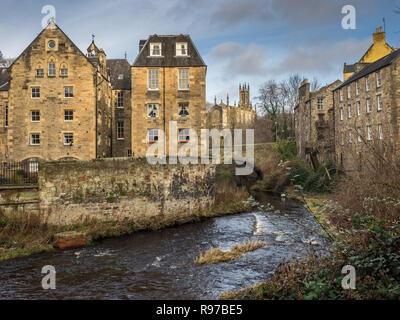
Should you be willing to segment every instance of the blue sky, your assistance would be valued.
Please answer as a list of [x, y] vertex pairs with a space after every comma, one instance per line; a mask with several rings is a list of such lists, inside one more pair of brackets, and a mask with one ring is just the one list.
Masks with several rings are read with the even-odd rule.
[[[6, 57], [17, 57], [41, 30], [42, 6], [53, 5], [56, 10], [56, 22], [84, 53], [91, 40], [91, 34], [95, 33], [97, 45], [105, 50], [108, 58], [122, 58], [127, 51], [128, 60], [132, 63], [138, 52], [139, 39], [146, 39], [149, 34], [190, 34], [208, 66], [207, 79], [207, 100], [211, 102], [217, 94], [218, 101], [229, 93], [231, 102], [238, 98], [238, 85], [241, 81], [250, 83], [252, 97], [255, 102], [259, 85], [271, 79], [281, 80], [294, 72], [308, 78], [316, 78], [323, 84], [342, 78], [343, 62], [353, 63], [359, 59], [372, 42], [372, 33], [383, 23], [381, 18], [385, 17], [387, 42], [396, 48], [400, 48], [400, 15], [393, 11], [400, 2], [396, 0], [213, 0], [119, 0], [109, 1], [99, 0], [81, 1], [1, 0], [0, 35], [0, 49]], [[342, 7], [349, 4], [356, 8], [356, 30], [345, 30], [341, 28]]]

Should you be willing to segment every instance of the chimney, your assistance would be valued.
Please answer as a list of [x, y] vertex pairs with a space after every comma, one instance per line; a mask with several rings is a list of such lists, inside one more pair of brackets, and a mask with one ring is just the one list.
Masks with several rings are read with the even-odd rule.
[[382, 42], [386, 43], [385, 34], [386, 33], [382, 31], [382, 27], [378, 27], [380, 28], [377, 28], [375, 33], [373, 35], [373, 43], [375, 44], [381, 42]]

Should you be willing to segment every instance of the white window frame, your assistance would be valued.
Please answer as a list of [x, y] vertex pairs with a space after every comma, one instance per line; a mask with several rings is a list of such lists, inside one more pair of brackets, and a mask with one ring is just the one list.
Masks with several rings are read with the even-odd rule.
[[[44, 77], [44, 69], [40, 68], [41, 69], [36, 69], [36, 77], [40, 78]], [[41, 71], [40, 73], [39, 75], [39, 71]]]
[[[30, 110], [30, 116], [31, 122], [36, 123], [40, 122], [40, 110]], [[39, 120], [34, 120], [33, 117], [33, 113], [35, 113], [38, 112]]]
[[360, 116], [361, 114], [361, 102], [359, 101], [356, 102], [357, 108], [357, 116]]
[[352, 115], [351, 104], [349, 104], [348, 107], [348, 119], [351, 119]]
[[181, 68], [182, 69], [178, 69], [178, 90], [184, 91], [188, 91], [190, 88], [190, 74], [189, 69], [185, 69]]
[[[64, 98], [69, 99], [74, 98], [74, 87], [72, 86], [65, 86], [64, 89]], [[72, 90], [72, 92], [68, 92], [69, 90], [67, 89], [71, 88]], [[72, 93], [72, 96], [67, 96], [68, 93], [68, 95]]]
[[60, 76], [63, 77], [68, 77], [68, 70], [67, 68], [63, 68], [61, 69], [60, 70]]
[[[188, 43], [186, 42], [177, 42], [176, 45], [176, 56], [188, 56]], [[183, 51], [184, 49], [185, 53], [182, 53], [182, 45], [184, 46]]]
[[378, 138], [379, 140], [383, 140], [383, 127], [381, 123], [379, 124], [378, 125]]
[[157, 91], [159, 90], [159, 69], [148, 69], [148, 90]]
[[[63, 140], [64, 146], [70, 146], [74, 144], [74, 134], [71, 132], [66, 132], [68, 133], [63, 133]], [[68, 143], [68, 140], [72, 140], [70, 141]]]
[[[190, 114], [189, 103], [187, 102], [180, 102], [182, 103], [178, 103], [178, 116], [184, 118], [186, 118], [190, 116]], [[187, 115], [183, 114], [181, 114], [181, 112], [184, 113], [183, 111], [186, 111], [187, 113]]]
[[340, 89], [339, 94], [339, 101], [342, 102], [343, 100], [343, 93], [342, 89]]
[[369, 92], [370, 90], [370, 83], [369, 79], [370, 81], [369, 76], [370, 75], [366, 76], [366, 92]]
[[[56, 77], [56, 63], [54, 62], [49, 62], [48, 65], [48, 76], [51, 77]], [[54, 73], [50, 72], [53, 71], [54, 71]], [[54, 68], [52, 67], [54, 64]]]
[[[33, 146], [39, 146], [41, 141], [40, 140], [40, 133], [30, 133], [30, 145]], [[36, 135], [38, 136], [39, 143], [34, 143], [34, 139], [33, 136]]]
[[[190, 141], [190, 129], [188, 128], [179, 128], [178, 131], [178, 142], [181, 143], [188, 143]], [[187, 139], [188, 137], [189, 139]]]
[[119, 91], [117, 92], [117, 96], [116, 107], [119, 108], [124, 108], [124, 93], [123, 91]]
[[371, 100], [372, 99], [368, 98], [366, 100], [366, 110], [367, 114], [370, 114], [372, 110], [370, 109], [372, 109], [371, 106]]
[[[117, 121], [116, 129], [117, 131], [117, 140], [124, 140], [125, 138], [124, 121]], [[122, 123], [122, 127], [121, 125]]]
[[[153, 57], [161, 57], [162, 55], [162, 43], [154, 42], [156, 43], [150, 43], [150, 56]], [[154, 54], [154, 48], [155, 46], [159, 46], [159, 54]]]
[[340, 120], [343, 121], [344, 120], [343, 107], [340, 107], [339, 111], [340, 115]]
[[356, 81], [355, 85], [356, 89], [356, 96], [360, 95], [359, 94], [359, 81]]
[[350, 83], [347, 87], [347, 99], [351, 99], [351, 86]]
[[377, 111], [382, 111], [383, 107], [382, 109], [382, 95], [380, 94], [378, 95], [377, 96]]
[[380, 88], [382, 84], [381, 81], [381, 73], [379, 69], [376, 73], [376, 80], [377, 88]]
[[317, 106], [318, 110], [323, 110], [324, 102], [323, 104], [324, 98], [318, 98], [317, 102]]
[[124, 79], [124, 75], [123, 74], [119, 74], [118, 76], [118, 80], [123, 80]]
[[[74, 110], [70, 109], [64, 109], [64, 122], [73, 122], [74, 118]], [[67, 117], [67, 112], [72, 112], [72, 119], [66, 119]], [[69, 115], [68, 116], [69, 118]]]
[[39, 163], [36, 161], [29, 161], [29, 171], [30, 173], [37, 172], [38, 172], [39, 167]]
[[[150, 103], [152, 104], [147, 104], [147, 117], [151, 119], [154, 118], [158, 118], [159, 116], [159, 114], [160, 104], [156, 103]], [[155, 113], [155, 116], [150, 116], [150, 113], [153, 112]]]
[[[31, 99], [40, 99], [41, 89], [40, 91], [40, 86], [32, 86], [31, 89]], [[34, 97], [34, 89], [38, 89], [38, 92], [35, 93], [38, 93], [38, 97]]]
[[[148, 143], [157, 143], [159, 140], [159, 129], [148, 129], [148, 132], [147, 137]], [[157, 138], [157, 139], [154, 138], [158, 137]]]
[[361, 128], [357, 128], [357, 139], [360, 144], [362, 142], [362, 138], [361, 137], [362, 133]]

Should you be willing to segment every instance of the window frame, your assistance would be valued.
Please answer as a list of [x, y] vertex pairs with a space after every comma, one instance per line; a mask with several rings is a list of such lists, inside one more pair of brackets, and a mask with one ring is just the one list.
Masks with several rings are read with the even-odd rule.
[[[36, 110], [38, 109], [34, 110], [30, 110], [30, 119], [32, 123], [39, 123], [41, 118], [40, 114], [40, 110]], [[37, 111], [38, 115], [37, 114], [35, 115], [38, 116], [38, 120], [37, 120], [32, 119], [34, 118], [34, 112], [35, 114]]]
[[[72, 109], [64, 109], [64, 122], [73, 122], [74, 118], [74, 110]], [[70, 120], [71, 119], [66, 119], [68, 115], [67, 116], [67, 112], [71, 112], [72, 114], [71, 113], [72, 119]]]
[[383, 127], [382, 123], [378, 123], [378, 138], [379, 140], [383, 140], [384, 139], [383, 136]]
[[[179, 102], [178, 105], [178, 116], [181, 118], [188, 118], [190, 115], [189, 102]], [[181, 115], [181, 111], [186, 111], [187, 113], [187, 115]]]
[[361, 116], [361, 101], [357, 101], [356, 103], [357, 113], [357, 117]]
[[[152, 119], [158, 118], [159, 116], [160, 104], [158, 103], [148, 103], [150, 104], [146, 104], [147, 112], [147, 118]], [[154, 117], [150, 116], [150, 113], [155, 110], [156, 110], [156, 115]], [[156, 107], [156, 109], [153, 108]], [[151, 111], [150, 109], [151, 107]]]
[[356, 93], [356, 96], [359, 96], [359, 82], [358, 79], [355, 83], [355, 85], [356, 91], [355, 89]]
[[[68, 69], [69, 68], [61, 68], [60, 71], [60, 77], [67, 77], [69, 76]], [[66, 71], [66, 73], [63, 73], [63, 71]]]
[[343, 121], [344, 119], [344, 114], [343, 107], [342, 105], [339, 109], [340, 121]]
[[116, 108], [118, 108], [123, 109], [124, 107], [124, 92], [122, 91], [118, 91], [117, 93]]
[[368, 98], [366, 100], [366, 113], [369, 114], [372, 112], [371, 100], [372, 99]]
[[[35, 77], [38, 78], [43, 78], [44, 76], [44, 69], [40, 68], [36, 69]], [[41, 71], [40, 75], [39, 72], [39, 71]]]
[[[150, 43], [150, 57], [162, 57], [162, 43], [160, 42], [152, 42], [154, 43]], [[154, 48], [155, 46], [159, 46], [159, 54], [154, 54]]]
[[373, 126], [369, 125], [367, 127], [367, 139], [368, 141], [372, 141], [372, 127]]
[[[148, 143], [153, 144], [153, 143], [157, 143], [159, 140], [159, 129], [155, 128], [151, 128], [153, 129], [148, 129], [147, 135], [147, 139]], [[150, 138], [152, 135], [153, 139], [151, 141]], [[158, 134], [154, 134], [154, 131], [158, 132], [156, 133]], [[157, 139], [154, 138], [157, 137]]]
[[347, 106], [348, 112], [348, 119], [351, 119], [352, 117], [352, 111], [351, 104], [348, 104], [348, 108]]
[[[30, 133], [30, 145], [33, 146], [40, 146], [41, 142], [40, 133], [39, 133], [33, 132], [35, 133]], [[34, 137], [32, 136], [37, 135], [38, 137], [39, 143], [34, 143]]]
[[[178, 131], [178, 143], [186, 143], [190, 142], [190, 128], [179, 128]], [[187, 130], [187, 134], [185, 135], [181, 135], [181, 132], [185, 132], [183, 131]], [[184, 136], [184, 139], [181, 139], [182, 136]]]
[[[151, 91], [159, 91], [159, 69], [155, 69], [151, 68], [149, 69], [148, 70], [148, 90]], [[152, 84], [156, 84], [156, 88], [155, 86], [153, 89]], [[154, 79], [152, 78], [154, 75]]]
[[[125, 130], [124, 121], [122, 120], [118, 121], [117, 120], [116, 127], [117, 140], [124, 140], [125, 138], [125, 134], [124, 136]], [[122, 127], [121, 125], [122, 123]]]
[[380, 88], [382, 85], [381, 73], [379, 69], [376, 73], [376, 84], [377, 88]]
[[324, 110], [323, 107], [324, 107], [324, 103], [322, 102], [324, 102], [324, 98], [322, 97], [321, 97], [317, 99], [317, 109], [320, 110]]
[[351, 99], [351, 87], [350, 83], [347, 87], [347, 98], [348, 100]]
[[[69, 99], [74, 98], [74, 87], [72, 86], [64, 86], [64, 97], [65, 99]], [[72, 94], [72, 96], [67, 96], [67, 89], [68, 89], [70, 88], [72, 89], [72, 93], [68, 93], [68, 94]]]
[[[48, 77], [56, 77], [57, 72], [56, 71], [56, 63], [54, 62], [49, 62], [48, 65]], [[54, 65], [54, 69], [54, 74], [51, 74], [50, 71], [53, 70], [53, 68], [49, 65]]]
[[[41, 95], [41, 91], [40, 93], [41, 90], [40, 86], [32, 86], [31, 89], [31, 99], [40, 99]], [[34, 96], [34, 90], [37, 89], [39, 90], [35, 93], [38, 94], [38, 96]]]
[[[73, 146], [74, 142], [74, 133], [72, 132], [64, 132], [63, 135], [63, 142], [64, 146]], [[70, 136], [72, 136], [72, 141], [68, 142], [67, 141], [68, 139], [67, 138], [68, 134]]]
[[[178, 71], [178, 90], [181, 91], [189, 91], [190, 89], [190, 72], [188, 68], [179, 68]], [[187, 86], [186, 87], [182, 87], [181, 85], [184, 80], [187, 84]], [[182, 74], [180, 73], [184, 73], [188, 76], [186, 77], [182, 77]]]
[[366, 79], [366, 92], [369, 92], [370, 90], [370, 82], [369, 75], [367, 75], [365, 79]]
[[[188, 55], [188, 43], [186, 42], [177, 42], [176, 45], [176, 56], [187, 57]], [[184, 45], [185, 47], [184, 49], [186, 53], [184, 54], [182, 54], [182, 50], [181, 45]]]
[[377, 97], [377, 111], [379, 112], [383, 110], [382, 101], [382, 94], [378, 94]]

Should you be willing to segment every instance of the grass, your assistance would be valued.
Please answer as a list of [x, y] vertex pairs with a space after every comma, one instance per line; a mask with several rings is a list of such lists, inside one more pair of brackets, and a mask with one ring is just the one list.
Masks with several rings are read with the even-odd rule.
[[206, 251], [199, 256], [194, 262], [196, 264], [215, 264], [230, 261], [239, 258], [248, 252], [254, 251], [259, 248], [266, 247], [267, 243], [263, 241], [258, 240], [256, 241], [248, 241], [242, 244], [232, 246], [229, 251], [223, 251], [218, 248], [212, 248]]

